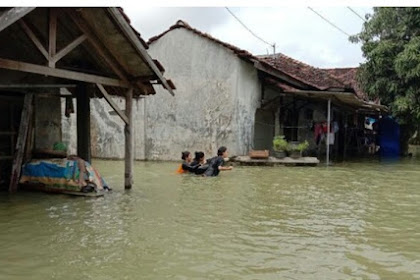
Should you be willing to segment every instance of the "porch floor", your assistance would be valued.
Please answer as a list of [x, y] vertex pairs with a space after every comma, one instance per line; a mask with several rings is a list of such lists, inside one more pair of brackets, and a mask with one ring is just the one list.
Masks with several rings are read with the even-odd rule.
[[274, 157], [270, 157], [267, 159], [252, 159], [248, 156], [238, 156], [233, 158], [228, 161], [238, 165], [251, 166], [273, 166], [277, 165], [296, 166], [314, 166], [318, 165], [320, 161], [315, 157], [303, 157], [294, 159], [294, 158], [287, 157], [280, 159]]

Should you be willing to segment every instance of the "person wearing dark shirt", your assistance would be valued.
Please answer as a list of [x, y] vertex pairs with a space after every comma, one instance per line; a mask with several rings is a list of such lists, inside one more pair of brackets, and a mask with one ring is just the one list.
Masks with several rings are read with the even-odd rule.
[[225, 163], [224, 158], [228, 157], [227, 148], [223, 146], [218, 149], [217, 156], [213, 158], [210, 160], [208, 169], [204, 172], [203, 176], [218, 176], [220, 171], [223, 170], [231, 170], [234, 168], [231, 166], [227, 167], [223, 166]]
[[205, 154], [202, 152], [195, 152], [195, 157], [192, 163], [191, 164], [192, 167], [196, 167], [196, 168], [194, 172], [197, 175], [202, 175], [208, 169], [209, 165], [205, 159]]
[[182, 173], [193, 172], [195, 171], [196, 167], [193, 167], [190, 165], [192, 161], [192, 157], [190, 152], [188, 151], [184, 151], [186, 152], [182, 152], [182, 157], [181, 157], [183, 161], [181, 165], [179, 167], [177, 171], [177, 173], [182, 174]]

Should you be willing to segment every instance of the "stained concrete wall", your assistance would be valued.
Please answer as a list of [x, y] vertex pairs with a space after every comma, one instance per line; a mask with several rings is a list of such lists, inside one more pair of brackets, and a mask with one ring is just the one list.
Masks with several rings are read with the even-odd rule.
[[[102, 98], [94, 98], [90, 100], [91, 118], [91, 149], [92, 157], [101, 158], [111, 158], [120, 159], [124, 158], [125, 148], [124, 128], [125, 124], [117, 114], [113, 110], [111, 106]], [[143, 99], [138, 99], [133, 102], [134, 135], [135, 159], [144, 159], [144, 103]], [[77, 153], [77, 122], [76, 113], [67, 118], [63, 115], [62, 119], [63, 133], [63, 141], [68, 145], [69, 153]], [[118, 97], [112, 97], [115, 103], [124, 111], [125, 106], [125, 99]], [[62, 101], [63, 111], [64, 113], [65, 104], [64, 99]], [[77, 109], [75, 105], [75, 113]], [[72, 101], [76, 104], [75, 100]]]
[[35, 121], [34, 130], [35, 135], [34, 139], [35, 143], [35, 149], [52, 149], [54, 144], [55, 143], [61, 141], [62, 137], [61, 118], [61, 110], [60, 97], [56, 96], [40, 95], [35, 95]]
[[146, 159], [180, 160], [181, 151], [186, 150], [195, 151], [202, 150], [208, 157], [215, 155], [219, 146], [224, 145], [228, 147], [230, 155], [237, 155], [246, 154], [253, 141], [253, 131], [255, 111], [258, 104], [260, 89], [256, 70], [252, 65], [241, 60], [231, 51], [209, 40], [184, 29], [175, 29], [164, 36], [150, 46], [149, 51], [151, 55], [159, 60], [165, 67], [166, 71], [165, 76], [171, 77], [177, 87], [176, 96], [172, 97], [160, 87], [156, 88], [157, 92], [155, 96], [146, 98]]
[[[183, 29], [175, 29], [152, 44], [148, 50], [152, 57], [158, 59], [166, 69], [165, 75], [173, 80], [177, 88], [173, 97], [161, 86], [155, 86], [156, 94], [134, 102], [134, 123], [135, 159], [162, 160], [180, 160], [181, 150], [204, 151], [207, 157], [215, 155], [219, 146], [226, 145], [230, 155], [245, 155], [253, 144], [255, 112], [260, 100], [260, 86], [256, 70], [252, 65], [240, 59], [231, 51], [209, 40]], [[111, 108], [104, 99], [91, 99], [91, 123], [92, 157], [124, 158], [124, 125], [117, 115], [110, 115]], [[67, 122], [71, 122], [71, 136], [76, 135], [75, 119]], [[124, 99], [114, 98], [115, 102], [124, 110]], [[76, 138], [65, 137], [72, 147]], [[70, 127], [67, 123], [65, 127]]]

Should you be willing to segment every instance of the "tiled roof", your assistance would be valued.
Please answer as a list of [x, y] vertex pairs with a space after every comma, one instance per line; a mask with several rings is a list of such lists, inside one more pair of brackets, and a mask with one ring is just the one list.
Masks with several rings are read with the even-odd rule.
[[344, 83], [350, 84], [351, 86], [355, 91], [356, 95], [360, 98], [364, 100], [368, 100], [368, 97], [366, 93], [362, 91], [356, 79], [357, 75], [358, 68], [355, 67], [351, 68], [340, 68], [322, 69], [332, 76], [336, 77], [338, 79]]
[[319, 90], [338, 89], [352, 91], [354, 83], [348, 79], [344, 79], [345, 75], [340, 75], [336, 76], [329, 73], [331, 69], [322, 69], [314, 67], [280, 53], [273, 55], [256, 56], [247, 51], [215, 38], [208, 34], [191, 27], [189, 24], [179, 19], [176, 23], [167, 30], [160, 34], [149, 39], [147, 43], [150, 44], [158, 40], [166, 34], [174, 29], [183, 28], [188, 30], [200, 36], [208, 39], [231, 50], [239, 57], [252, 63], [258, 62], [272, 69], [279, 71], [284, 74], [313, 88]]
[[336, 77], [329, 74], [328, 71], [311, 66], [300, 61], [294, 59], [283, 54], [278, 53], [273, 55], [269, 55], [257, 56], [262, 60], [268, 63], [279, 70], [297, 79], [301, 80], [310, 85], [320, 90], [326, 90], [335, 88], [342, 89], [350, 89], [352, 88], [350, 84], [342, 81]]

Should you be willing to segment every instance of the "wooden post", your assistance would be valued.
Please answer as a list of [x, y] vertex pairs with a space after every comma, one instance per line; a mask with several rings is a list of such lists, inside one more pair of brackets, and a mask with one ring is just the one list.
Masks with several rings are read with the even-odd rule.
[[21, 118], [18, 137], [17, 141], [16, 146], [13, 163], [10, 183], [9, 188], [9, 192], [13, 193], [17, 191], [17, 187], [20, 176], [25, 147], [27, 135], [28, 135], [28, 131], [31, 120], [33, 108], [33, 93], [27, 93], [25, 96]]
[[125, 169], [125, 182], [124, 180], [125, 189], [131, 189], [132, 187], [133, 181], [132, 168], [134, 160], [133, 141], [133, 137], [134, 133], [133, 128], [133, 116], [132, 112], [133, 94], [133, 90], [131, 87], [126, 94], [126, 115], [128, 119], [128, 124], [125, 125]]
[[77, 107], [77, 146], [78, 156], [91, 163], [90, 126], [90, 99], [86, 88], [86, 84], [79, 84], [76, 89]]
[[326, 162], [327, 166], [329, 165], [329, 161], [330, 153], [329, 155], [330, 149], [330, 131], [331, 113], [331, 99], [328, 99], [327, 118], [327, 129], [326, 146]]

